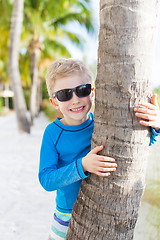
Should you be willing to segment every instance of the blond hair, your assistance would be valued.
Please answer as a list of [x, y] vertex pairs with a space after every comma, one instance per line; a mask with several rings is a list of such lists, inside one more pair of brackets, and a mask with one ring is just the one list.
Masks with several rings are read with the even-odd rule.
[[51, 98], [52, 96], [53, 98], [54, 90], [54, 85], [56, 80], [61, 78], [70, 76], [74, 74], [78, 74], [83, 75], [86, 80], [90, 83], [92, 83], [93, 79], [93, 75], [92, 73], [86, 65], [80, 60], [69, 58], [67, 59], [63, 58], [55, 61], [48, 67], [46, 74], [46, 81], [48, 92]]

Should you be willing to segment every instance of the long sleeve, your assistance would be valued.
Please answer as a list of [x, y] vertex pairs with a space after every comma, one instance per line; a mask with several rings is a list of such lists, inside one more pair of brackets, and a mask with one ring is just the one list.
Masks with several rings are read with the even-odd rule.
[[40, 156], [39, 176], [39, 180], [43, 188], [47, 191], [53, 191], [71, 184], [82, 179], [86, 178], [89, 174], [87, 173], [85, 174], [82, 167], [82, 158], [77, 159], [77, 160], [72, 162], [65, 166], [58, 168], [58, 154], [52, 139], [50, 135], [46, 130], [44, 133], [41, 147]]
[[157, 132], [152, 126], [151, 128], [151, 134], [149, 146], [152, 146], [157, 140], [157, 139], [160, 134], [160, 128]]

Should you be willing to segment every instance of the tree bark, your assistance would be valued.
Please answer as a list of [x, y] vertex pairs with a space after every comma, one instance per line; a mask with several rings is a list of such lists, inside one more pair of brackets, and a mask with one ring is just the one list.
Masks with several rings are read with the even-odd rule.
[[38, 77], [38, 81], [37, 96], [37, 109], [38, 115], [40, 113], [42, 104], [42, 78], [40, 77]]
[[30, 126], [29, 122], [27, 118], [27, 110], [23, 92], [21, 84], [21, 79], [19, 71], [19, 61], [18, 63], [19, 47], [20, 39], [22, 27], [23, 18], [23, 14], [24, 0], [15, 0], [14, 2], [14, 6], [12, 15], [11, 24], [10, 40], [9, 59], [9, 63], [8, 68], [9, 72], [9, 76], [11, 83], [12, 89], [14, 93], [14, 107], [16, 111], [17, 121], [18, 119], [18, 127], [20, 131], [29, 133], [30, 131]]
[[32, 39], [29, 45], [30, 59], [30, 66], [31, 84], [31, 90], [30, 103], [31, 121], [32, 125], [33, 123], [34, 118], [38, 116], [39, 111], [40, 107], [39, 96], [40, 85], [38, 75], [38, 58], [39, 54], [43, 47], [42, 42], [41, 44], [38, 40]]
[[38, 115], [37, 96], [38, 94], [38, 58], [37, 54], [38, 56], [38, 51], [39, 51], [38, 49], [34, 49], [33, 53], [31, 55], [30, 66], [31, 64], [30, 68], [31, 78], [31, 89], [30, 104], [31, 120], [32, 125], [33, 123], [34, 118]]
[[138, 104], [139, 100], [149, 101], [152, 94], [151, 85], [152, 74], [155, 50], [157, 17], [157, 0], [101, 0], [100, 3], [100, 27], [98, 57], [98, 70], [96, 84], [96, 96], [94, 128], [94, 132], [92, 136], [92, 147], [103, 144], [105, 147], [101, 154], [115, 158], [118, 165], [117, 170], [108, 177], [102, 178], [92, 174], [82, 182], [77, 200], [73, 207], [72, 217], [66, 239], [82, 240], [118, 240], [132, 240], [134, 235], [134, 230], [138, 215], [138, 211], [145, 184], [145, 174], [147, 155], [149, 146], [150, 134], [149, 128], [141, 126], [134, 115], [133, 108]]

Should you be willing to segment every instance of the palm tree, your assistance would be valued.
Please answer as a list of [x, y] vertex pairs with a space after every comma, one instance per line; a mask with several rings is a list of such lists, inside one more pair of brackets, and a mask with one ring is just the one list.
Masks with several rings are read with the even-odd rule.
[[4, 0], [0, 0], [0, 30], [1, 34], [0, 43], [0, 79], [0, 83], [8, 81], [7, 69], [8, 55], [9, 41], [10, 27], [10, 23], [9, 19], [11, 18], [12, 10], [12, 5], [9, 0], [3, 1]]
[[128, 1], [100, 0], [100, 28], [98, 58], [98, 71], [96, 83], [95, 125], [92, 140], [92, 147], [103, 144], [105, 147], [102, 154], [107, 156], [114, 157], [118, 164], [117, 171], [109, 177], [101, 178], [96, 175], [92, 174], [82, 182], [77, 200], [73, 208], [72, 217], [66, 239], [82, 240], [91, 240], [95, 239], [100, 240], [113, 240], [122, 239], [129, 240], [133, 239], [134, 230], [137, 219], [140, 202], [144, 187], [145, 172], [150, 133], [148, 128], [141, 126], [135, 117], [133, 111], [133, 107], [138, 104], [140, 99], [145, 100], [151, 96], [151, 83], [156, 34], [157, 10], [157, 0], [133, 1]]
[[9, 72], [9, 76], [14, 94], [14, 106], [15, 108], [18, 121], [18, 126], [20, 131], [30, 132], [30, 125], [26, 115], [26, 106], [25, 102], [22, 88], [21, 83], [21, 79], [19, 71], [18, 54], [19, 56], [19, 46], [21, 33], [23, 18], [23, 13], [24, 1], [22, 0], [15, 0], [14, 2], [14, 6], [12, 15], [11, 24], [10, 39], [9, 60], [8, 68]]
[[82, 45], [82, 41], [81, 37], [71, 31], [67, 30], [66, 25], [71, 22], [76, 21], [83, 26], [89, 31], [93, 30], [92, 18], [90, 13], [89, 6], [90, 0], [81, 1], [79, 0], [63, 0], [59, 1], [45, 0], [46, 1], [39, 0], [29, 1], [31, 0], [26, 0], [25, 5], [24, 12], [25, 26], [24, 30], [26, 31], [28, 40], [29, 40], [29, 45], [28, 49], [30, 54], [30, 62], [31, 84], [31, 99], [30, 104], [31, 116], [32, 120], [38, 113], [38, 103], [36, 107], [38, 76], [38, 68], [40, 59], [47, 58], [56, 58], [58, 52], [65, 54], [68, 58], [70, 55], [64, 43], [67, 39], [79, 45]]

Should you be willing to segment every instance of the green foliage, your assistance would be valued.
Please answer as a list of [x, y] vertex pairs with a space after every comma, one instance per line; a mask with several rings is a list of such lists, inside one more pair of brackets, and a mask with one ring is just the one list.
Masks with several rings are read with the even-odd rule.
[[54, 56], [54, 58], [58, 58], [63, 56], [67, 57], [71, 57], [71, 56], [66, 47], [62, 44], [56, 40], [47, 40], [45, 39], [43, 43], [45, 47], [46, 46], [48, 46], [43, 49], [42, 54], [43, 58], [51, 58], [49, 57]]
[[24, 96], [27, 108], [29, 111], [30, 105], [30, 88], [29, 87], [25, 87], [24, 89], [23, 87]]
[[42, 83], [42, 97], [43, 101], [42, 104], [42, 108], [41, 108], [44, 112], [50, 122], [54, 121], [58, 115], [59, 116], [62, 117], [62, 116], [59, 112], [59, 111], [55, 109], [49, 101], [49, 97], [47, 89], [46, 83], [44, 80]]
[[46, 82], [44, 81], [42, 81], [42, 99], [49, 99], [48, 91], [47, 90]]
[[[81, 36], [70, 31], [66, 27], [67, 24], [75, 21], [86, 28], [88, 32], [93, 32], [93, 22], [91, 13], [90, 8], [90, 0], [84, 0], [83, 3], [79, 0], [61, 0], [57, 1], [47, 0], [37, 0], [35, 1], [25, 0], [24, 5], [24, 20], [22, 36], [21, 47], [23, 49], [27, 49], [21, 54], [20, 61], [20, 70], [22, 79], [26, 86], [29, 86], [31, 83], [29, 72], [30, 55], [31, 51], [35, 48], [39, 49], [39, 74], [43, 79], [45, 70], [52, 61], [58, 58], [63, 57], [72, 57], [68, 50], [64, 43], [68, 40], [80, 47], [82, 47], [84, 41]], [[31, 43], [36, 41], [37, 45], [31, 44]]]
[[20, 65], [19, 63], [19, 68], [21, 75], [22, 85], [24, 88], [28, 88], [31, 84], [31, 79], [29, 74], [30, 64], [29, 54], [27, 51], [26, 54], [24, 54], [20, 53], [19, 56], [20, 61], [19, 59], [19, 61]]
[[44, 99], [42, 105], [42, 109], [47, 117], [48, 117], [49, 121], [52, 122], [57, 118], [55, 117], [62, 117], [62, 114], [57, 111], [51, 104], [49, 101], [49, 99]]
[[[86, 30], [93, 32], [93, 26], [92, 15], [90, 9], [90, 4], [91, 0], [61, 0], [57, 1], [47, 0], [24, 0], [24, 13], [23, 28], [21, 38], [20, 60], [19, 62], [20, 66], [20, 70], [23, 87], [30, 86], [31, 82], [30, 75], [30, 59], [29, 46], [32, 39], [36, 40], [40, 43], [38, 47], [40, 51], [39, 58], [39, 73], [42, 78], [45, 68], [54, 60], [61, 57], [71, 57], [69, 52], [64, 43], [69, 40], [77, 45], [81, 47], [83, 44], [83, 40], [81, 36], [72, 32], [72, 28], [69, 32], [66, 28], [66, 25], [75, 21], [79, 23], [81, 26], [85, 26]], [[0, 44], [0, 82], [8, 81], [8, 70], [7, 70], [9, 42], [10, 36], [10, 26], [13, 3], [13, 1], [9, 0], [0, 0], [0, 15], [1, 13], [0, 22], [1, 39]]]
[[3, 108], [4, 102], [3, 104], [3, 99], [4, 98], [0, 97], [0, 116], [3, 112]]
[[149, 239], [155, 239], [160, 240], [160, 181], [158, 180], [159, 181], [154, 181], [149, 184], [147, 184], [142, 200], [150, 204], [150, 210], [148, 218], [149, 225], [153, 230], [154, 231], [149, 234], [151, 234]]
[[10, 22], [12, 10], [12, 3], [8, 0], [0, 0], [0, 30], [1, 34], [0, 43], [0, 82], [4, 82], [8, 81], [7, 65], [8, 61], [8, 54], [9, 44], [10, 26]]
[[143, 196], [143, 200], [151, 204], [151, 205], [155, 205], [156, 207], [160, 208], [160, 181], [153, 181], [153, 182], [147, 185]]
[[160, 85], [158, 88], [154, 89], [154, 93], [158, 94], [157, 95], [157, 98], [159, 106], [160, 108]]

